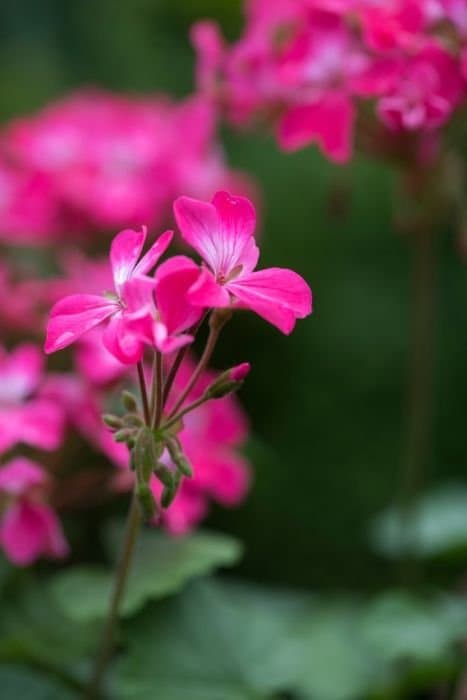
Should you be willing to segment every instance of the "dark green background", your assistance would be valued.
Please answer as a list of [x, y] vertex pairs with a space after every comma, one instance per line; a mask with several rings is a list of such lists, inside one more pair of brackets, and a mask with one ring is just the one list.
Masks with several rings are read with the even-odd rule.
[[[255, 485], [247, 504], [235, 512], [216, 511], [208, 524], [242, 536], [248, 548], [241, 572], [255, 579], [340, 588], [352, 586], [364, 588], [392, 581], [394, 574], [390, 567], [370, 553], [366, 540], [367, 520], [389, 502], [397, 491], [405, 438], [405, 396], [410, 328], [410, 245], [405, 235], [395, 232], [392, 223], [394, 176], [376, 165], [359, 160], [344, 170], [329, 165], [312, 149], [292, 156], [281, 154], [270, 136], [224, 133], [230, 163], [255, 175], [263, 191], [262, 263], [293, 267], [306, 277], [313, 289], [315, 308], [312, 318], [300, 323], [289, 340], [254, 317], [237, 317], [226, 332], [226, 340], [216, 358], [218, 365], [250, 359], [254, 368], [242, 393], [256, 435], [251, 451], [256, 463]], [[209, 16], [219, 19], [229, 37], [234, 37], [241, 27], [239, 3], [226, 0], [75, 0], [6, 0], [0, 6], [0, 115], [3, 120], [43, 106], [47, 101], [86, 83], [119, 90], [139, 91], [164, 90], [181, 97], [192, 89], [193, 57], [187, 31], [193, 19]], [[426, 481], [432, 483], [464, 473], [466, 452], [467, 378], [467, 277], [451, 236], [446, 230], [439, 237], [439, 296], [435, 418]], [[332, 202], [335, 191], [347, 191], [345, 212], [333, 212]]]

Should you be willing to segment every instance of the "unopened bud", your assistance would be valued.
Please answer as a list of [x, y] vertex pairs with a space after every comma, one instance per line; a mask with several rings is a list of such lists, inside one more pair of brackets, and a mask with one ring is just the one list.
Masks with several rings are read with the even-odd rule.
[[102, 417], [103, 422], [110, 428], [114, 430], [118, 430], [123, 427], [123, 421], [120, 417], [113, 414], [104, 414]]
[[205, 395], [207, 399], [219, 399], [239, 389], [250, 370], [252, 366], [246, 362], [238, 365], [222, 373], [206, 390]]
[[134, 412], [138, 411], [138, 403], [136, 397], [130, 392], [125, 389], [122, 393], [121, 397], [123, 405], [127, 411]]
[[168, 508], [173, 502], [177, 494], [179, 486], [181, 482], [181, 476], [178, 472], [174, 477], [174, 481], [171, 488], [167, 487], [164, 488], [161, 498], [161, 504], [163, 508]]
[[171, 458], [174, 463], [181, 474], [190, 478], [193, 476], [193, 472], [191, 466], [183, 453], [180, 444], [175, 440], [167, 440], [167, 447]]
[[136, 496], [142, 511], [143, 517], [146, 520], [152, 520], [158, 512], [158, 509], [152, 492], [148, 485], [143, 483], [138, 483], [136, 487]]
[[114, 434], [114, 438], [116, 442], [132, 444], [134, 440], [135, 436], [135, 432], [133, 428], [124, 428], [119, 430]]
[[143, 420], [139, 414], [135, 413], [127, 413], [124, 418], [124, 422], [126, 426], [140, 427], [144, 424]]
[[156, 476], [163, 485], [169, 488], [172, 488], [174, 483], [174, 478], [172, 472], [164, 465], [160, 463], [156, 463], [153, 470]]

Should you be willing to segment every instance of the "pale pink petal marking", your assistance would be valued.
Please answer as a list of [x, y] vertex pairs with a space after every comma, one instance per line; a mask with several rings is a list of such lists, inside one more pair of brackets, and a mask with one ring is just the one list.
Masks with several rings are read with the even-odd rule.
[[52, 309], [47, 326], [47, 333], [44, 350], [48, 354], [66, 347], [74, 342], [86, 332], [97, 325], [117, 311], [119, 307], [117, 303], [99, 296], [89, 295], [72, 295], [58, 302]]
[[134, 274], [139, 275], [148, 274], [152, 268], [154, 268], [160, 258], [165, 252], [171, 243], [173, 236], [173, 231], [169, 230], [159, 236], [155, 243], [153, 244], [139, 262], [134, 269]]
[[182, 196], [177, 199], [174, 204], [174, 214], [183, 238], [208, 264], [216, 274], [218, 270], [219, 254], [217, 237], [219, 230], [219, 222], [217, 210], [212, 203], [205, 202], [188, 197]]
[[146, 226], [140, 231], [136, 231], [129, 229], [121, 231], [112, 241], [110, 252], [110, 257], [113, 276], [115, 287], [119, 294], [120, 290], [124, 282], [130, 278], [133, 272], [143, 248], [147, 233]]

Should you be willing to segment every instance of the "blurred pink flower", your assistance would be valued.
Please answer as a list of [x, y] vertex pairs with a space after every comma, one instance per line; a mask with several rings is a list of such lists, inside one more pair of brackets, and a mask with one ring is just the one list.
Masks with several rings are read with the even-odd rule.
[[0, 467], [0, 543], [8, 558], [17, 566], [28, 566], [40, 557], [62, 558], [68, 554], [68, 545], [64, 537], [61, 525], [56, 515], [46, 501], [46, 492], [49, 480], [46, 474], [40, 465], [26, 458], [18, 457]]
[[18, 443], [23, 443], [44, 450], [56, 450], [60, 445], [63, 438], [64, 423], [62, 408], [43, 394], [43, 356], [40, 348], [31, 344], [18, 345], [10, 354], [0, 347], [0, 453], [4, 453]]

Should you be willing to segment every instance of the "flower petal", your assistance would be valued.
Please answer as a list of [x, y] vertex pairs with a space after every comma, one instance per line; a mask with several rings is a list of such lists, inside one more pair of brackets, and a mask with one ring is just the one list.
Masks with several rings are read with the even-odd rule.
[[286, 112], [279, 126], [279, 142], [284, 150], [293, 151], [301, 148], [316, 141], [328, 157], [336, 162], [343, 163], [350, 159], [352, 152], [353, 129], [355, 118], [355, 109], [350, 99], [344, 95], [331, 94], [312, 104], [297, 106]]
[[47, 326], [47, 335], [44, 349], [47, 354], [63, 349], [74, 342], [86, 332], [96, 326], [115, 312], [119, 308], [116, 303], [100, 296], [94, 295], [79, 294], [66, 297], [57, 303], [52, 309]]
[[216, 239], [218, 232], [219, 224], [217, 211], [212, 203], [205, 202], [188, 197], [183, 196], [176, 199], [174, 206], [174, 215], [183, 238], [208, 264], [215, 272], [217, 268], [217, 243]]
[[152, 245], [136, 266], [134, 270], [134, 275], [139, 275], [148, 274], [152, 268], [154, 268], [160, 258], [165, 252], [171, 243], [173, 236], [173, 231], [169, 230], [159, 236], [155, 243]]
[[207, 308], [223, 308], [229, 306], [231, 302], [230, 297], [225, 287], [217, 283], [214, 277], [210, 271], [205, 268], [203, 268], [197, 280], [188, 291], [188, 299], [191, 304]]
[[136, 231], [129, 229], [121, 231], [112, 241], [110, 253], [110, 258], [115, 288], [119, 294], [120, 290], [124, 282], [130, 278], [137, 264], [138, 260], [143, 248], [147, 233], [146, 227], [143, 227], [141, 231]]
[[116, 315], [110, 321], [103, 334], [103, 341], [105, 346], [118, 360], [124, 364], [136, 364], [142, 357], [144, 350], [144, 343], [141, 338], [142, 334], [137, 329], [135, 320], [132, 323], [133, 328], [130, 328], [122, 315]]
[[68, 552], [68, 547], [63, 537], [61, 527], [49, 507], [44, 504], [30, 502], [25, 500], [21, 500], [7, 509], [0, 527], [0, 542], [10, 560], [18, 566], [28, 566], [42, 555], [57, 556], [62, 557]]
[[157, 285], [155, 295], [157, 308], [161, 321], [166, 327], [169, 335], [177, 334], [192, 327], [202, 315], [200, 306], [191, 304], [188, 299], [188, 292], [200, 275], [200, 268], [190, 259], [184, 256], [176, 256], [160, 266], [156, 275]]
[[271, 268], [253, 272], [234, 281], [227, 285], [229, 292], [241, 302], [242, 306], [251, 309], [287, 335], [293, 330], [296, 318], [303, 318], [311, 313], [312, 305], [312, 297], [310, 288], [303, 278], [291, 270], [280, 268]]

